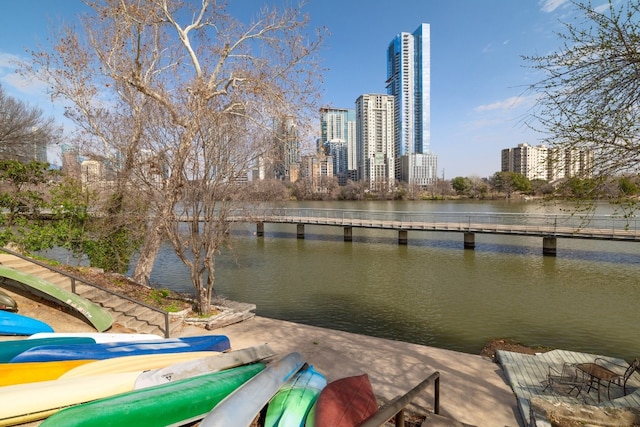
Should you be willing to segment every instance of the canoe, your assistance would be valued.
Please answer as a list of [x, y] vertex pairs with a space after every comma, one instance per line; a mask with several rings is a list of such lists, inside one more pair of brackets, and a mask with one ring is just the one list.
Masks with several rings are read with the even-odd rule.
[[0, 310], [0, 335], [29, 335], [40, 332], [53, 332], [53, 328], [49, 325], [39, 320], [12, 312]]
[[63, 427], [67, 426], [84, 427], [133, 426], [142, 427], [178, 426], [194, 422], [204, 417], [208, 411], [238, 387], [253, 377], [264, 369], [264, 364], [255, 364], [203, 375], [130, 392], [65, 409], [50, 417], [40, 424], [41, 427]]
[[[35, 295], [69, 308], [83, 316], [100, 332], [104, 331], [110, 328], [113, 322], [113, 318], [109, 312], [99, 305], [92, 302], [76, 294], [38, 277], [28, 274], [0, 264], [0, 277], [11, 280], [10, 282], [4, 281], [5, 284]], [[38, 332], [49, 332], [44, 330]]]
[[271, 357], [276, 354], [267, 343], [262, 345], [246, 348], [197, 359], [173, 364], [164, 368], [146, 371], [137, 378], [135, 385], [135, 389], [140, 389], [163, 384], [196, 376], [233, 368], [240, 366], [258, 362], [267, 358]]
[[89, 359], [100, 360], [118, 357], [135, 355], [169, 353], [176, 353], [200, 351], [226, 351], [231, 347], [228, 337], [220, 335], [204, 335], [199, 336], [169, 339], [144, 341], [84, 344], [70, 346], [60, 345], [46, 345], [32, 348], [14, 357], [10, 362], [15, 363], [41, 361]]
[[0, 405], [0, 426], [14, 425], [39, 420], [51, 415], [63, 408], [133, 390], [135, 380], [142, 372], [122, 373], [69, 379], [65, 380], [56, 380], [6, 386], [0, 388], [0, 401], [11, 403]]
[[70, 345], [95, 343], [94, 339], [82, 337], [68, 337], [70, 338], [62, 337], [60, 338], [47, 338], [28, 340], [30, 339], [25, 339], [6, 341], [0, 341], [0, 363], [6, 363], [11, 361], [14, 357], [23, 352], [35, 347], [55, 344], [60, 345]]
[[377, 402], [367, 374], [357, 376], [347, 377], [329, 383], [321, 392], [314, 407], [315, 415], [314, 420], [306, 425], [312, 426], [352, 427], [359, 425], [378, 411]]
[[117, 342], [134, 341], [157, 340], [165, 339], [163, 337], [155, 334], [137, 333], [106, 333], [102, 332], [98, 333], [86, 332], [72, 332], [68, 333], [51, 332], [47, 333], [39, 333], [29, 336], [28, 339], [41, 338], [68, 337], [88, 337], [93, 339], [96, 343]]
[[311, 409], [315, 403], [322, 389], [326, 386], [327, 382], [326, 378], [320, 373], [315, 370], [312, 365], [301, 371], [283, 385], [269, 402], [265, 416], [264, 427], [297, 427], [304, 426], [308, 415]]
[[4, 292], [3, 293], [0, 289], [0, 310], [4, 310], [14, 312], [18, 311], [18, 309], [17, 302], [10, 296]]
[[0, 364], [0, 386], [29, 383], [33, 382], [53, 380], [57, 379], [62, 375], [72, 369], [93, 361], [89, 360], [72, 360], [70, 361], [34, 362], [18, 363], [4, 363]]
[[263, 371], [241, 386], [214, 407], [200, 423], [200, 427], [212, 427], [217, 426], [226, 427], [230, 426], [239, 427], [248, 427], [263, 408], [276, 393], [281, 386], [299, 371], [305, 362], [300, 353], [294, 352], [271, 364]]
[[209, 351], [198, 351], [194, 352], [172, 353], [151, 354], [127, 356], [96, 360], [89, 364], [84, 364], [68, 371], [60, 376], [61, 379], [125, 372], [155, 370], [169, 366], [173, 364], [194, 360], [199, 360], [217, 353]]

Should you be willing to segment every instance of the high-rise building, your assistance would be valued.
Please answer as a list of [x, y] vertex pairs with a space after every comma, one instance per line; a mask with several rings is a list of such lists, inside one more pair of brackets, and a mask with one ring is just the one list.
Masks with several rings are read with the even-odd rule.
[[[386, 85], [388, 94], [394, 96], [395, 104], [395, 150], [396, 164], [395, 177], [411, 184], [435, 183], [437, 176], [437, 158], [430, 150], [430, 24], [423, 23], [412, 33], [400, 32], [390, 43], [387, 52], [387, 76]], [[427, 169], [420, 171], [412, 176], [406, 175], [407, 171], [413, 168], [402, 168], [401, 164], [428, 165]], [[426, 177], [420, 182], [415, 182], [414, 176]], [[414, 158], [400, 160], [404, 155]], [[415, 157], [418, 153], [424, 155], [419, 158]]]
[[563, 178], [576, 177], [587, 178], [592, 175], [593, 153], [589, 151], [554, 148], [549, 148], [544, 145], [532, 146], [523, 142], [516, 147], [501, 150], [501, 171], [506, 172], [513, 172], [524, 175], [531, 180], [538, 179], [552, 181]]
[[320, 109], [321, 129], [321, 134], [319, 143], [323, 147], [325, 154], [333, 157], [334, 164], [333, 166], [334, 174], [338, 177], [340, 184], [344, 185], [347, 179], [356, 180], [357, 176], [356, 124], [355, 109], [348, 109], [324, 107]]
[[394, 144], [395, 140], [394, 111], [394, 97], [390, 95], [378, 94], [363, 94], [356, 101], [356, 121], [357, 125], [356, 134], [358, 158], [358, 172], [359, 180], [368, 182], [370, 189], [387, 191], [393, 188], [395, 181], [395, 149]]

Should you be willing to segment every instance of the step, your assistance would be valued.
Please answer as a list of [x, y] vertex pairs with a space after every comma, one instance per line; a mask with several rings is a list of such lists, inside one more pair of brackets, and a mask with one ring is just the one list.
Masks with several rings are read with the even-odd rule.
[[441, 415], [431, 414], [427, 414], [425, 419], [421, 425], [421, 427], [474, 427], [473, 425], [462, 423], [453, 419]]

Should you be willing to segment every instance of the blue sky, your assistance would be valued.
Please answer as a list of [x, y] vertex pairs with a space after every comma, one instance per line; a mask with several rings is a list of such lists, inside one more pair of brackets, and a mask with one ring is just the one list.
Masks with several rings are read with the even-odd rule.
[[[324, 78], [323, 105], [353, 109], [357, 97], [365, 93], [385, 93], [386, 49], [393, 37], [400, 32], [413, 32], [422, 21], [431, 25], [431, 149], [438, 157], [438, 175], [449, 179], [459, 176], [474, 176], [487, 177], [500, 170], [500, 150], [525, 142], [537, 145], [539, 136], [523, 126], [522, 121], [534, 99], [526, 90], [527, 86], [541, 78], [521, 59], [521, 55], [545, 54], [558, 49], [561, 44], [554, 32], [562, 29], [561, 21], [569, 21], [574, 11], [568, 0], [395, 0], [311, 0], [303, 8], [311, 17], [311, 27], [327, 26], [330, 34], [321, 53], [326, 71]], [[41, 83], [23, 81], [15, 75], [10, 58], [25, 58], [25, 48], [35, 48], [46, 40], [48, 29], [63, 20], [72, 24], [75, 14], [86, 8], [79, 0], [22, 0], [0, 2], [0, 83], [9, 95], [40, 107], [47, 113], [60, 117], [60, 107], [51, 104]], [[244, 11], [257, 10], [265, 4], [292, 4], [287, 0], [229, 0], [233, 8], [241, 6]]]

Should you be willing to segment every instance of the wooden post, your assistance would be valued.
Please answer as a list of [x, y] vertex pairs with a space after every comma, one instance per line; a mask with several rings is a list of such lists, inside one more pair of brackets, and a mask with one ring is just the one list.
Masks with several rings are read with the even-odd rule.
[[304, 224], [297, 224], [297, 238], [300, 239], [304, 239]]
[[401, 245], [407, 245], [408, 239], [408, 231], [406, 230], [399, 230], [398, 244]]
[[264, 235], [264, 223], [262, 222], [258, 222], [257, 224], [257, 228], [256, 235], [259, 237], [263, 237]]
[[351, 226], [348, 226], [344, 227], [344, 241], [347, 242], [351, 242], [352, 240], [352, 228]]
[[464, 235], [464, 248], [467, 249], [474, 249], [475, 247], [475, 234], [470, 232], [465, 232]]
[[543, 237], [543, 255], [546, 256], [556, 256], [557, 238], [553, 237]]

